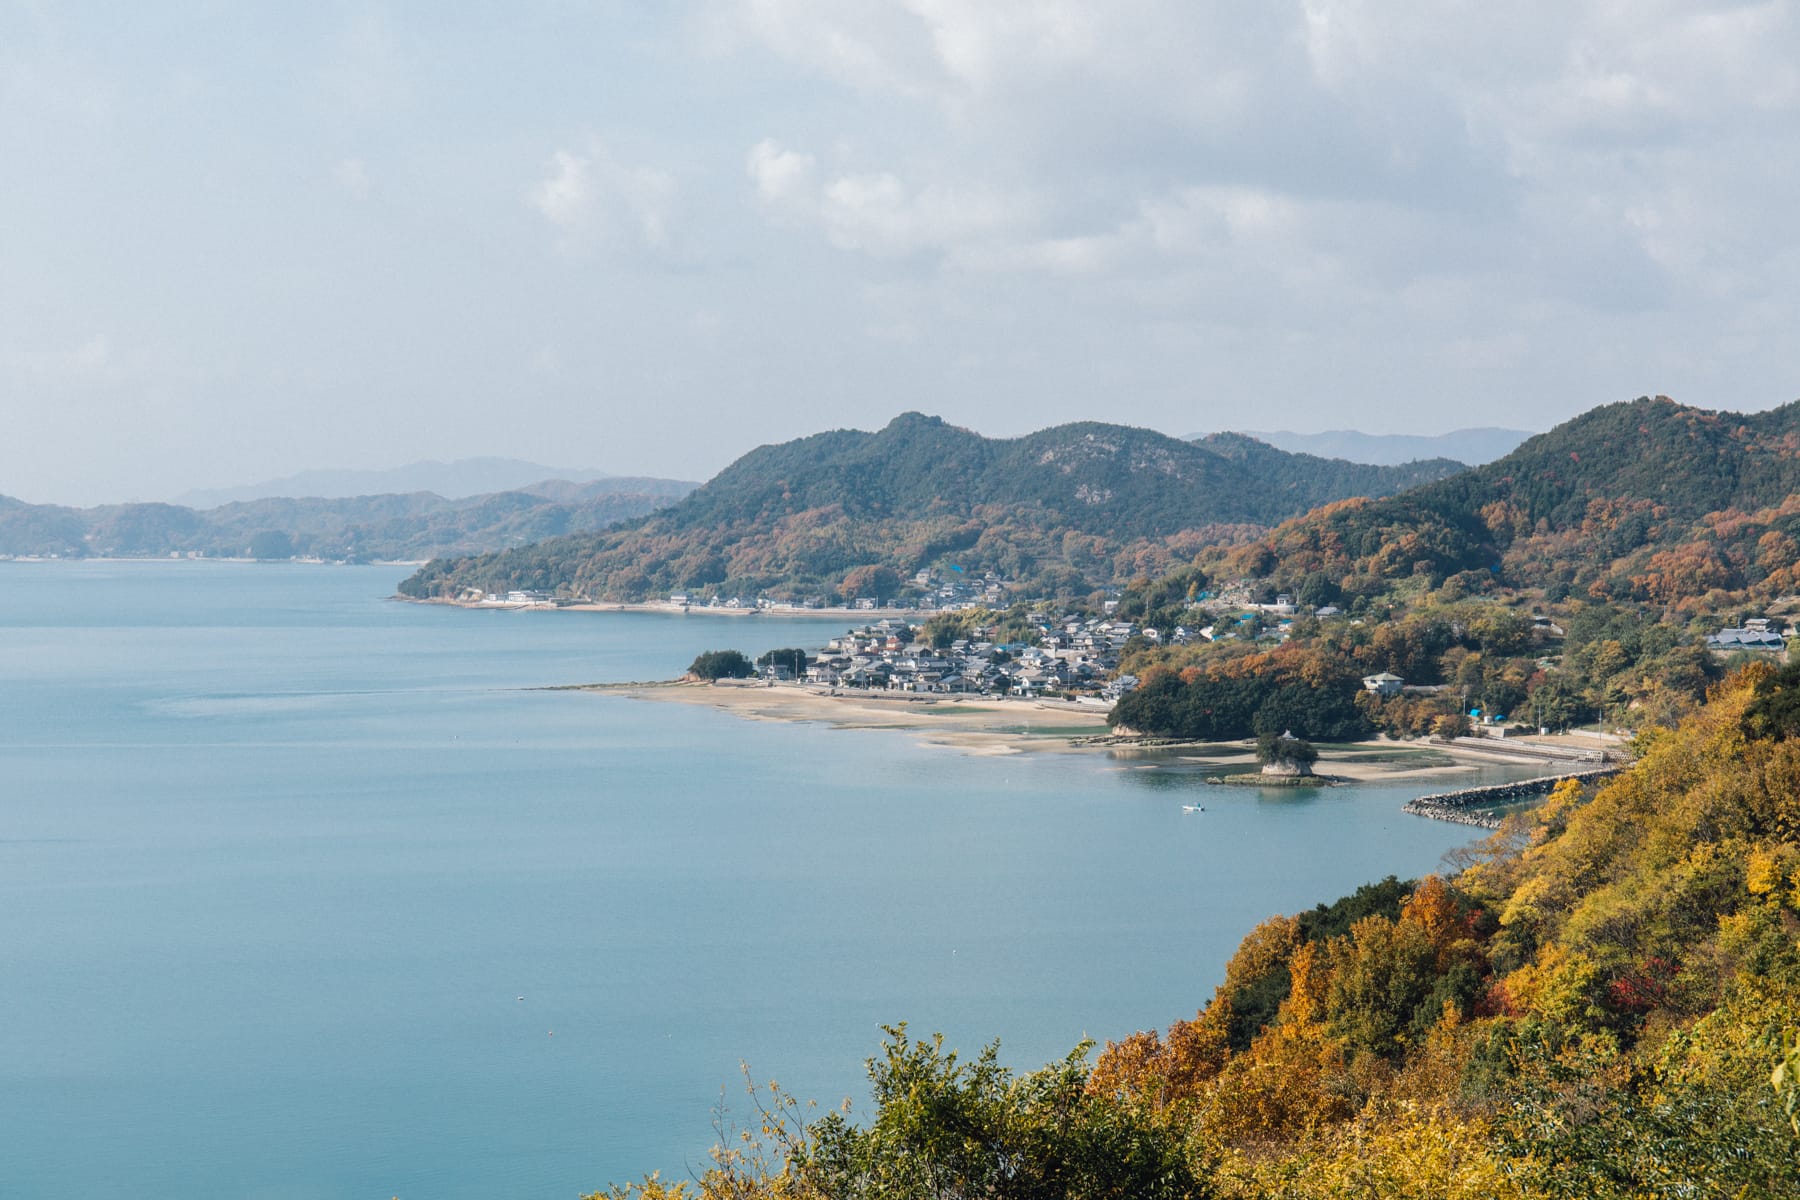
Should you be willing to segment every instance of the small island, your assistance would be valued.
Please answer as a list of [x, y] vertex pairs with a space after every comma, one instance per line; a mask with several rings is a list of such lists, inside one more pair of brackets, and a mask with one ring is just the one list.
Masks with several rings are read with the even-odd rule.
[[1256, 776], [1244, 778], [1244, 782], [1252, 782], [1260, 786], [1327, 786], [1336, 781], [1332, 777], [1316, 775], [1312, 766], [1319, 758], [1318, 750], [1309, 742], [1294, 736], [1290, 730], [1278, 735], [1267, 731], [1257, 738], [1256, 757], [1261, 769]]

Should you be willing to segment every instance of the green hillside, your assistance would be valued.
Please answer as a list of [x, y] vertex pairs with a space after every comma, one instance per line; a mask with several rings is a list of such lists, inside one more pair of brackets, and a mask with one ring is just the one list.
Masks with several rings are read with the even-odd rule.
[[834, 592], [856, 568], [884, 568], [898, 577], [926, 568], [990, 571], [1050, 594], [1082, 592], [1165, 565], [1212, 541], [1238, 539], [1334, 498], [1384, 494], [1454, 474], [1461, 466], [1443, 459], [1386, 468], [1287, 454], [1239, 435], [1220, 435], [1192, 444], [1146, 430], [1096, 423], [1066, 425], [1014, 439], [992, 439], [910, 412], [876, 433], [837, 430], [752, 451], [674, 507], [620, 529], [466, 561], [434, 563], [401, 586], [405, 594], [450, 597], [468, 588], [528, 587], [596, 598], [635, 600], [672, 591], [797, 595]]

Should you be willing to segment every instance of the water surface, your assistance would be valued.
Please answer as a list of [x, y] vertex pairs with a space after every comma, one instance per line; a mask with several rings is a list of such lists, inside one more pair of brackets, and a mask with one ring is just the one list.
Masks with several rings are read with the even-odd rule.
[[861, 1061], [877, 1049], [880, 1024], [905, 1020], [969, 1050], [996, 1036], [1020, 1067], [1059, 1057], [1084, 1037], [1115, 1037], [1195, 1011], [1254, 921], [1338, 896], [1372, 877], [1428, 871], [1471, 830], [1401, 815], [1408, 788], [1235, 789], [1083, 755], [966, 756], [895, 733], [745, 721], [703, 708], [526, 687], [674, 676], [702, 649], [818, 645], [842, 620], [466, 611], [387, 601], [399, 569], [188, 563], [0, 563], [0, 1129], [0, 1195], [557, 1197], [704, 1160], [720, 1090], [736, 1105], [740, 1064], [826, 1102], [862, 1092]]

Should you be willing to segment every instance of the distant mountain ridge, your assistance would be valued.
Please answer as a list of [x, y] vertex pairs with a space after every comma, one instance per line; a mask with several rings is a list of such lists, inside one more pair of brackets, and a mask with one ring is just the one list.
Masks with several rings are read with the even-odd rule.
[[694, 484], [652, 478], [611, 478], [580, 484], [550, 480], [524, 489], [450, 500], [429, 492], [333, 498], [270, 498], [230, 503], [205, 510], [161, 503], [109, 505], [86, 509], [30, 504], [0, 495], [0, 556], [77, 557], [207, 556], [212, 557], [314, 557], [331, 560], [423, 560], [437, 555], [480, 553], [605, 526], [641, 515], [681, 498]]
[[905, 413], [878, 432], [837, 430], [753, 450], [670, 509], [610, 531], [459, 562], [434, 562], [401, 586], [411, 596], [454, 596], [467, 590], [524, 587], [600, 599], [635, 600], [675, 590], [746, 594], [833, 593], [847, 573], [865, 568], [901, 576], [951, 566], [1032, 582], [1034, 588], [1067, 595], [1151, 570], [1209, 540], [1238, 539], [1333, 498], [1387, 494], [1464, 470], [1448, 459], [1385, 468], [1292, 455], [1241, 435], [1223, 434], [1192, 443], [1143, 429], [1093, 422], [1066, 425], [1013, 439], [991, 439], [919, 413]]
[[[1482, 427], [1457, 430], [1438, 435], [1370, 434], [1354, 430], [1335, 430], [1313, 433], [1245, 431], [1250, 436], [1284, 451], [1379, 465], [1393, 465], [1443, 456], [1476, 467], [1506, 455], [1534, 435], [1529, 431], [1492, 427]], [[1189, 440], [1198, 440], [1204, 435], [1191, 435]]]
[[608, 473], [590, 469], [555, 468], [523, 460], [489, 456], [443, 462], [430, 459], [387, 469], [314, 469], [271, 481], [235, 487], [190, 491], [170, 501], [175, 505], [204, 510], [230, 503], [275, 498], [336, 498], [428, 492], [449, 500], [510, 491], [534, 490], [531, 485], [555, 479], [580, 484], [612, 478]]

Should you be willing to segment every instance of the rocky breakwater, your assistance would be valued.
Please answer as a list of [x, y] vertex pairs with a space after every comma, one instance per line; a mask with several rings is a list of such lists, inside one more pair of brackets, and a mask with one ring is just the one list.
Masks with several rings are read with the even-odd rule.
[[1417, 797], [1403, 806], [1403, 811], [1415, 815], [1488, 829], [1500, 827], [1502, 817], [1485, 809], [1547, 794], [1563, 781], [1571, 779], [1586, 783], [1615, 775], [1625, 768], [1614, 766], [1543, 777], [1509, 783], [1473, 787]]

